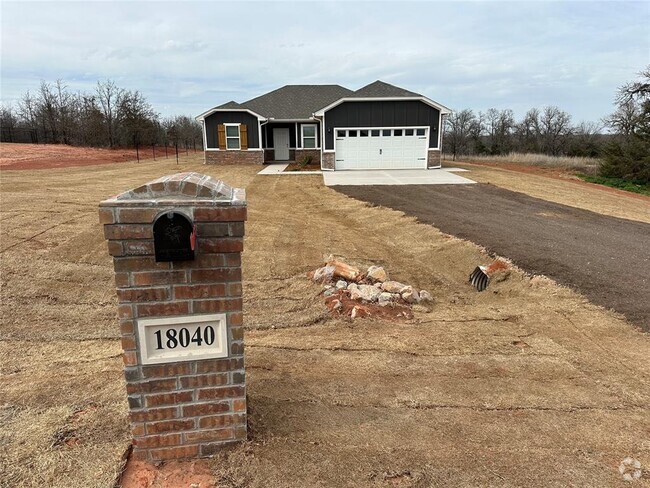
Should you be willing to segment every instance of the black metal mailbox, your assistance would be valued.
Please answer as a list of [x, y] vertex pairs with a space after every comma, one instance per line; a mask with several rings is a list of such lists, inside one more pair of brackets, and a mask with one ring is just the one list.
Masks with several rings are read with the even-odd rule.
[[156, 262], [185, 261], [194, 260], [194, 253], [196, 237], [196, 232], [195, 227], [192, 223], [185, 215], [171, 211], [159, 216], [154, 222], [153, 227], [155, 258]]

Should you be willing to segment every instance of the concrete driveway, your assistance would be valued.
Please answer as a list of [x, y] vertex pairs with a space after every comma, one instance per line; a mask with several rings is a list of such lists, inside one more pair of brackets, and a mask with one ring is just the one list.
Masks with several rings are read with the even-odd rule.
[[421, 169], [405, 170], [360, 170], [338, 171], [323, 171], [324, 182], [326, 186], [351, 185], [357, 186], [374, 185], [426, 185], [473, 184], [475, 182], [467, 178], [462, 177], [451, 171], [452, 169], [440, 168], [442, 169], [419, 170]]

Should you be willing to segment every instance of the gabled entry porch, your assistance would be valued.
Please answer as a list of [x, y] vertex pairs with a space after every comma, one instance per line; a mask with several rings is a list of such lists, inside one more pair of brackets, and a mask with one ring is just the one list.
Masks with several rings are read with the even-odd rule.
[[310, 156], [313, 163], [320, 163], [320, 126], [318, 121], [314, 120], [279, 121], [271, 120], [266, 123], [262, 123], [261, 128], [265, 163], [278, 162], [300, 162], [306, 157]]

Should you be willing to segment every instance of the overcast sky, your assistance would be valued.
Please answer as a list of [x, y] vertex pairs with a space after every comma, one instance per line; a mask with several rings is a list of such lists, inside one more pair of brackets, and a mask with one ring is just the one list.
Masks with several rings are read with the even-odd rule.
[[531, 106], [557, 105], [572, 114], [574, 122], [599, 119], [610, 112], [616, 87], [632, 79], [650, 62], [650, 2], [612, 2], [402, 2], [189, 2], [11, 2], [1, 1], [1, 92], [3, 103], [14, 103], [27, 90], [36, 90], [41, 80], [63, 79], [73, 90], [92, 90], [97, 80], [111, 78], [121, 87], [140, 90], [161, 115], [195, 114], [232, 99], [240, 102], [287, 84], [340, 84], [353, 90], [379, 79], [419, 92], [453, 109], [512, 108], [519, 118]]

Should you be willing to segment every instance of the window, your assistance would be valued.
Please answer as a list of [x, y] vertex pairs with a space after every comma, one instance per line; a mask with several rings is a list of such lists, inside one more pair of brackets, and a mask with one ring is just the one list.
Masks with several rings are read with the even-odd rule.
[[351, 137], [357, 137], [357, 131], [355, 130], [349, 130], [348, 132], [348, 136]]
[[305, 149], [312, 149], [317, 147], [316, 140], [316, 134], [317, 126], [314, 124], [305, 124], [301, 126], [302, 136], [302, 147]]
[[240, 128], [239, 124], [225, 124], [226, 142], [226, 148], [229, 149], [237, 149], [237, 150], [241, 148], [240, 143]]
[[360, 137], [368, 137], [368, 130], [361, 130], [359, 131]]
[[416, 131], [416, 135], [419, 136], [424, 136], [425, 134], [425, 129], [421, 128], [423, 129], [417, 129]]
[[371, 136], [374, 137], [378, 137], [380, 134], [380, 130], [371, 130]]
[[338, 130], [337, 133], [337, 137], [345, 137], [346, 135], [346, 131], [344, 130]]
[[414, 130], [412, 129], [406, 129], [405, 131], [405, 135], [408, 136], [413, 136], [414, 134]]
[[391, 135], [391, 130], [389, 129], [385, 129], [382, 131], [382, 135], [385, 137], [390, 137]]
[[402, 136], [402, 132], [404, 132], [400, 129], [395, 129], [394, 132], [394, 136]]

